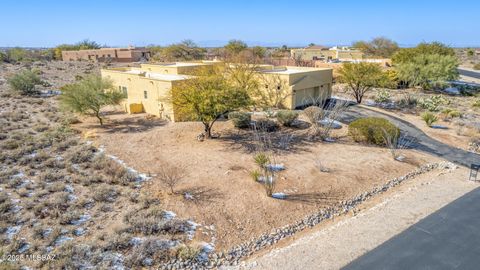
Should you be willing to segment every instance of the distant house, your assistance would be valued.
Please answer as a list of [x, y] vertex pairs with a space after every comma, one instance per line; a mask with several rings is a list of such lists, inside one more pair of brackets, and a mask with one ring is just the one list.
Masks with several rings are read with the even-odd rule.
[[[182, 62], [162, 64], [143, 64], [139, 67], [129, 67], [102, 69], [101, 73], [102, 77], [112, 80], [116, 88], [126, 94], [127, 98], [123, 104], [126, 112], [131, 113], [145, 112], [161, 118], [173, 121], [183, 121], [182, 117], [177, 114], [175, 106], [171, 101], [171, 94], [181, 81], [190, 79], [197, 69], [212, 67], [219, 61], [203, 61], [201, 62]], [[313, 101], [320, 102], [320, 98], [329, 98], [331, 94], [332, 80], [332, 68], [278, 67], [271, 65], [260, 65], [257, 69], [261, 89], [278, 91], [279, 87], [285, 87], [289, 94], [283, 104], [285, 108], [293, 109], [306, 106], [313, 103]]]
[[330, 48], [324, 46], [314, 45], [305, 48], [295, 49], [291, 49], [291, 58], [293, 59], [305, 61], [318, 60], [328, 61], [336, 59], [341, 60], [350, 60], [348, 61], [363, 59], [364, 55], [360, 50], [353, 49], [346, 47], [339, 47], [337, 46]]
[[130, 47], [126, 48], [105, 48], [86, 50], [66, 51], [62, 51], [62, 57], [63, 61], [81, 61], [108, 62], [137, 62], [142, 60], [146, 60], [150, 59], [150, 52], [145, 48], [141, 48]]

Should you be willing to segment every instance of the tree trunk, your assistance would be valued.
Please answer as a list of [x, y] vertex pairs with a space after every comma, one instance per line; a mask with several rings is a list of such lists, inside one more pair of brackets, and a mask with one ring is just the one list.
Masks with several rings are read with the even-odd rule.
[[103, 126], [103, 121], [102, 117], [101, 117], [99, 112], [96, 112], [95, 115], [99, 121], [100, 125]]
[[204, 132], [207, 139], [211, 139], [211, 128], [212, 126], [208, 123], [203, 123], [204, 125]]

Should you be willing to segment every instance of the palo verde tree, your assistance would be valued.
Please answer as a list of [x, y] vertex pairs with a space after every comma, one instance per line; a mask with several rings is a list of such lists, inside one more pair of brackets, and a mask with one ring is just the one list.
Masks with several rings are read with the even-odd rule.
[[172, 90], [172, 102], [176, 107], [176, 113], [185, 119], [197, 120], [202, 122], [204, 126], [204, 135], [208, 138], [212, 138], [211, 132], [213, 124], [221, 117], [227, 113], [249, 105], [250, 100], [246, 90], [235, 86], [227, 79], [223, 68], [217, 66], [215, 67], [205, 68], [197, 72], [195, 77], [187, 80], [182, 81], [179, 85]]
[[117, 105], [125, 98], [124, 94], [114, 89], [112, 82], [97, 75], [91, 75], [76, 83], [63, 86], [62, 89], [61, 102], [64, 107], [72, 111], [85, 115], [94, 115], [99, 121], [100, 125], [103, 125], [103, 119], [100, 112], [103, 107], [109, 105]]
[[388, 77], [379, 65], [375, 63], [359, 62], [361, 63], [344, 63], [338, 71], [339, 75], [339, 82], [347, 84], [347, 90], [355, 99], [357, 103], [361, 103], [364, 95], [370, 90], [374, 87], [382, 87], [388, 83]]
[[395, 67], [398, 75], [399, 80], [404, 82], [411, 86], [419, 86], [425, 89], [430, 89], [433, 87], [443, 85], [446, 81], [458, 79], [459, 74], [457, 68], [459, 64], [457, 59], [455, 56], [434, 54], [429, 54], [425, 55], [418, 55], [408, 61], [400, 63]]

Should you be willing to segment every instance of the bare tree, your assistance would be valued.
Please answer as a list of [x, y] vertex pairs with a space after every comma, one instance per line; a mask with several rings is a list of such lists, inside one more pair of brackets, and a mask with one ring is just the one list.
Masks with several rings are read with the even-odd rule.
[[310, 135], [312, 139], [318, 138], [325, 140], [329, 138], [331, 131], [334, 127], [338, 120], [348, 107], [348, 103], [343, 100], [336, 100], [333, 102], [329, 102], [325, 95], [322, 95], [318, 97], [309, 97], [311, 101], [305, 104], [315, 104], [307, 108], [303, 112], [310, 123]]
[[172, 165], [168, 164], [164, 164], [158, 173], [158, 176], [157, 176], [162, 183], [164, 185], [168, 188], [170, 189], [170, 194], [175, 194], [174, 188], [184, 180], [185, 176], [185, 170], [181, 167], [176, 167]]
[[400, 136], [388, 132], [384, 129], [382, 129], [383, 133], [383, 137], [385, 142], [385, 144], [390, 151], [391, 154], [394, 160], [400, 161], [404, 160], [401, 151], [408, 148], [413, 144], [415, 143], [416, 139], [412, 137]]

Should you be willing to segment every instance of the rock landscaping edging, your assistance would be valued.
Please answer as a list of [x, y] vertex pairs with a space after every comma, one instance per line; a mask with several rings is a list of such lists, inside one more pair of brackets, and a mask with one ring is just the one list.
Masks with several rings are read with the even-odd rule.
[[274, 244], [281, 240], [305, 229], [313, 227], [321, 222], [347, 213], [353, 210], [363, 202], [396, 186], [407, 180], [436, 169], [445, 170], [452, 170], [459, 167], [451, 162], [443, 162], [427, 164], [407, 174], [390, 180], [380, 186], [375, 187], [369, 191], [359, 194], [348, 200], [339, 202], [336, 206], [325, 208], [314, 214], [307, 216], [295, 223], [273, 230], [234, 247], [227, 251], [209, 254], [208, 259], [199, 260], [195, 258], [189, 260], [173, 259], [160, 266], [160, 269], [209, 269], [216, 268], [220, 266], [233, 266], [238, 265], [240, 259], [247, 257], [258, 251]]

